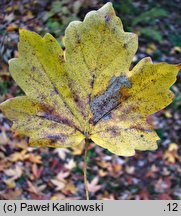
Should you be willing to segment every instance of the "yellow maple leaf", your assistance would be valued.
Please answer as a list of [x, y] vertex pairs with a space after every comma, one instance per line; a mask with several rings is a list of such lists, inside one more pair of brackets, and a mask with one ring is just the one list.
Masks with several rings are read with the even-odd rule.
[[10, 60], [9, 65], [10, 71], [13, 78], [22, 89], [26, 95], [10, 99], [0, 105], [0, 107], [7, 117], [14, 122], [13, 128], [20, 133], [30, 137], [30, 145], [35, 146], [64, 147], [73, 147], [83, 143], [87, 140], [91, 140], [101, 146], [118, 155], [127, 156], [131, 156], [135, 154], [135, 150], [155, 150], [157, 146], [156, 142], [159, 138], [151, 125], [147, 121], [147, 117], [170, 104], [173, 99], [173, 94], [169, 89], [175, 81], [179, 69], [179, 65], [172, 65], [165, 63], [153, 64], [150, 58], [143, 58], [131, 71], [129, 70], [132, 59], [137, 49], [138, 40], [136, 35], [132, 33], [124, 32], [120, 19], [116, 16], [111, 3], [108, 3], [97, 11], [93, 11], [87, 14], [83, 22], [77, 21], [71, 22], [66, 30], [64, 39], [65, 51], [63, 51], [56, 40], [50, 34], [46, 34], [42, 39], [38, 34], [23, 29], [20, 31], [19, 54], [19, 58]]

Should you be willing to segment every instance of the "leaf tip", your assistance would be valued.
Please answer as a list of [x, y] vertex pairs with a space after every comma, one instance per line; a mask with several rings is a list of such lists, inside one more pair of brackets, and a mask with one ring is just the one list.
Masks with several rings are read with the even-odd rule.
[[112, 2], [109, 2], [107, 3], [98, 10], [100, 12], [105, 15], [115, 16], [113, 15], [115, 15], [115, 11], [113, 7]]
[[19, 34], [21, 34], [26, 31], [27, 31], [27, 30], [23, 28], [19, 28]]
[[113, 6], [112, 2], [107, 2], [106, 4], [102, 6], [103, 7], [99, 9], [101, 10], [103, 8], [112, 8], [113, 10]]
[[5, 114], [6, 106], [7, 101], [3, 101], [5, 102], [0, 103], [0, 110], [1, 110], [3, 114]]
[[181, 63], [179, 64], [177, 64], [178, 69], [181, 70]]
[[8, 61], [9, 66], [11, 63], [17, 59], [18, 58], [13, 58], [9, 60]]

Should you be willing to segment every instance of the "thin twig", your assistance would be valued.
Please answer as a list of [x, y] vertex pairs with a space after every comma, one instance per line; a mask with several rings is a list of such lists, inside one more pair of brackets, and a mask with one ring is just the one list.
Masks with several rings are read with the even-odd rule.
[[86, 194], [86, 200], [89, 200], [89, 194], [87, 180], [87, 162], [88, 148], [89, 142], [86, 138], [85, 143], [85, 147], [84, 162], [84, 183]]

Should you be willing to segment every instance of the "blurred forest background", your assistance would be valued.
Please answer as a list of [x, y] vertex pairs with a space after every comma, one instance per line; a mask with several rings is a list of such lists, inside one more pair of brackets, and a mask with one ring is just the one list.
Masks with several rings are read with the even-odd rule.
[[[181, 80], [181, 75], [178, 75], [177, 83], [171, 88], [176, 96], [174, 101], [170, 106], [151, 117], [152, 122], [161, 139], [158, 150], [151, 152], [138, 152], [134, 157], [126, 158], [117, 156], [98, 146], [90, 145], [88, 156], [88, 173], [89, 187], [91, 199], [181, 199]], [[11, 124], [1, 112], [0, 115], [0, 199], [84, 199], [83, 168], [83, 147], [72, 149], [30, 148], [26, 142], [26, 138], [20, 136], [16, 133], [12, 133], [10, 129]], [[65, 29], [70, 21], [75, 20], [83, 20], [85, 14], [91, 10], [99, 8], [108, 1], [91, 0], [64, 0], [60, 1], [56, 0], [0, 0], [0, 102], [23, 93], [12, 79], [8, 69], [8, 60], [18, 56], [17, 45], [19, 36], [18, 29], [25, 28], [37, 32], [43, 36], [46, 32], [50, 32], [60, 43]], [[180, 18], [181, 5], [179, 0], [134, 0], [136, 1], [128, 0], [116, 1], [112, 1], [117, 14], [122, 20], [125, 30], [134, 32], [139, 35], [139, 48], [136, 55], [133, 60], [133, 65], [145, 56], [150, 56], [154, 62], [164, 61], [175, 64], [179, 63], [181, 55], [181, 16]]]

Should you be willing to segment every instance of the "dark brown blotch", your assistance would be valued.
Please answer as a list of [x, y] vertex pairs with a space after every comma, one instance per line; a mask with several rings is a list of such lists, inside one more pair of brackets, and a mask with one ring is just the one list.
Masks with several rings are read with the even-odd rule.
[[54, 91], [56, 94], [60, 94], [59, 93], [58, 89], [54, 86]]
[[62, 63], [65, 62], [64, 56], [63, 55], [59, 55], [58, 57], [59, 59]]
[[45, 105], [41, 107], [43, 109], [41, 110], [45, 112], [41, 114], [43, 115], [38, 115], [38, 117], [49, 120], [55, 122], [62, 124], [65, 124], [69, 126], [74, 128], [75, 127], [73, 123], [74, 122], [72, 122], [66, 118], [55, 112], [55, 111], [52, 107], [46, 106]]
[[108, 23], [109, 23], [111, 19], [110, 15], [107, 15], [103, 18], [105, 18], [105, 22]]
[[111, 130], [111, 135], [114, 136], [118, 136], [116, 135], [120, 134], [120, 132], [116, 130], [112, 129], [114, 130]]
[[128, 44], [126, 43], [125, 44], [124, 42], [123, 47], [125, 50], [128, 46]]
[[59, 141], [63, 143], [65, 143], [65, 142], [67, 138], [68, 137], [63, 134], [59, 134], [57, 135], [48, 135], [47, 138], [54, 141]]
[[95, 78], [95, 76], [94, 73], [90, 82], [91, 89], [92, 87], [93, 89]]
[[36, 67], [34, 66], [32, 66], [31, 71], [34, 72], [36, 71]]

